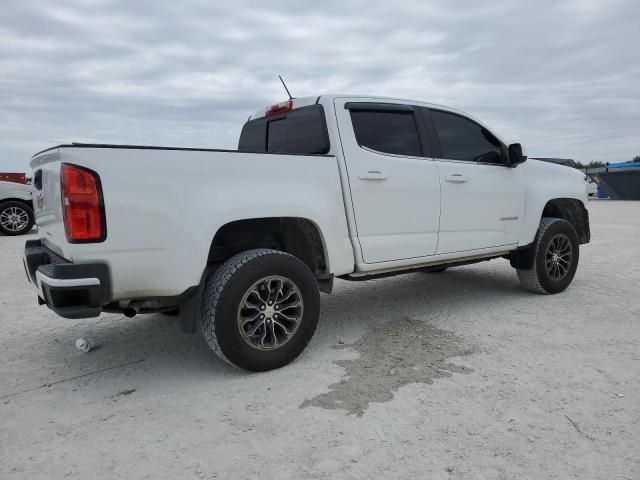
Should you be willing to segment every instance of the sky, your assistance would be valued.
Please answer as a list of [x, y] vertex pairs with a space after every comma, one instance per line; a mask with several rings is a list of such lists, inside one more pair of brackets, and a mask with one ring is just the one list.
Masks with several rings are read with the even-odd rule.
[[250, 113], [286, 98], [276, 75], [283, 74], [293, 95], [300, 97], [325, 93], [367, 94], [409, 98], [457, 107], [482, 120], [504, 138], [523, 143], [529, 156], [572, 158], [579, 161], [627, 161], [640, 153], [640, 4], [637, 0], [495, 1], [456, 0], [440, 1], [243, 1], [185, 0], [166, 2], [151, 0], [3, 0], [0, 22], [0, 171], [28, 171], [29, 158], [37, 151], [61, 143], [86, 142], [222, 148], [236, 148], [240, 129]]

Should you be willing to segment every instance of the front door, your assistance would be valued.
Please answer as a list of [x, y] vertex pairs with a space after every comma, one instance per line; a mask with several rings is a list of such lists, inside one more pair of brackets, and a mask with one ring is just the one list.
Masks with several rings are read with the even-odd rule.
[[436, 161], [440, 173], [441, 185], [441, 216], [437, 254], [455, 253], [516, 244], [522, 227], [524, 207], [525, 183], [522, 168], [506, 167], [507, 149], [492, 133], [475, 121], [455, 113], [430, 109], [424, 111], [427, 126], [430, 118], [432, 127], [439, 144]]

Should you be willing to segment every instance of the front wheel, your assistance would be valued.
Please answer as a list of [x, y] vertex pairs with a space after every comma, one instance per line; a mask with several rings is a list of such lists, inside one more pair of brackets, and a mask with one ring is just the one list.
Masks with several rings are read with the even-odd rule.
[[0, 205], [0, 230], [4, 235], [13, 236], [24, 234], [29, 232], [32, 228], [34, 224], [34, 216], [32, 208], [22, 202], [14, 201], [10, 201]]
[[203, 295], [201, 325], [205, 339], [215, 353], [230, 364], [249, 371], [264, 371], [279, 368], [291, 362], [304, 350], [314, 333], [318, 322], [320, 302], [317, 282], [309, 268], [297, 258], [284, 252], [268, 249], [256, 249], [243, 252], [225, 261], [207, 281]]
[[579, 242], [576, 231], [571, 224], [565, 220], [556, 218], [543, 218], [534, 242], [531, 247], [534, 251], [533, 266], [529, 269], [518, 269], [517, 274], [522, 285], [526, 288], [537, 293], [550, 294], [558, 293], [566, 289], [574, 278], [579, 259]]

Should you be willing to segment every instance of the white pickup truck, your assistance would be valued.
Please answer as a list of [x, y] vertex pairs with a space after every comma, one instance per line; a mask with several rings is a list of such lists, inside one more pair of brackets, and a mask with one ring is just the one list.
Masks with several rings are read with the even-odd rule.
[[179, 315], [182, 328], [189, 333], [201, 329], [210, 347], [225, 361], [247, 370], [260, 371], [284, 366], [302, 352], [315, 331], [319, 315], [319, 291], [331, 293], [334, 277], [359, 280], [416, 271], [438, 272], [451, 267], [497, 258], [509, 259], [524, 287], [542, 293], [557, 293], [568, 287], [578, 266], [579, 245], [589, 241], [590, 233], [583, 174], [571, 168], [526, 159], [519, 144], [507, 145], [479, 121], [462, 112], [443, 106], [391, 98], [326, 95], [288, 100], [251, 115], [242, 130], [237, 151], [207, 149], [91, 144], [58, 145], [33, 156], [35, 212], [39, 238], [26, 243], [24, 261], [29, 279], [37, 289], [39, 302], [65, 318], [95, 317], [103, 311], [130, 315], [159, 312]]

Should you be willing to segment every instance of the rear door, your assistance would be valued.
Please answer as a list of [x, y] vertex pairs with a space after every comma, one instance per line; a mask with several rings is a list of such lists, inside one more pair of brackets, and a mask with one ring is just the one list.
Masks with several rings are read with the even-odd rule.
[[440, 184], [437, 166], [432, 159], [431, 148], [422, 119], [416, 106], [404, 104], [384, 103], [375, 100], [339, 98], [334, 102], [343, 151], [346, 163], [357, 234], [365, 264], [429, 256], [434, 254], [437, 246], [440, 211]]
[[514, 244], [518, 242], [524, 210], [524, 191], [525, 185], [522, 168], [511, 168], [506, 165], [507, 147], [490, 131], [472, 119], [456, 113], [424, 108], [425, 122], [434, 138], [436, 160], [441, 178], [441, 213], [437, 254], [455, 253]]

